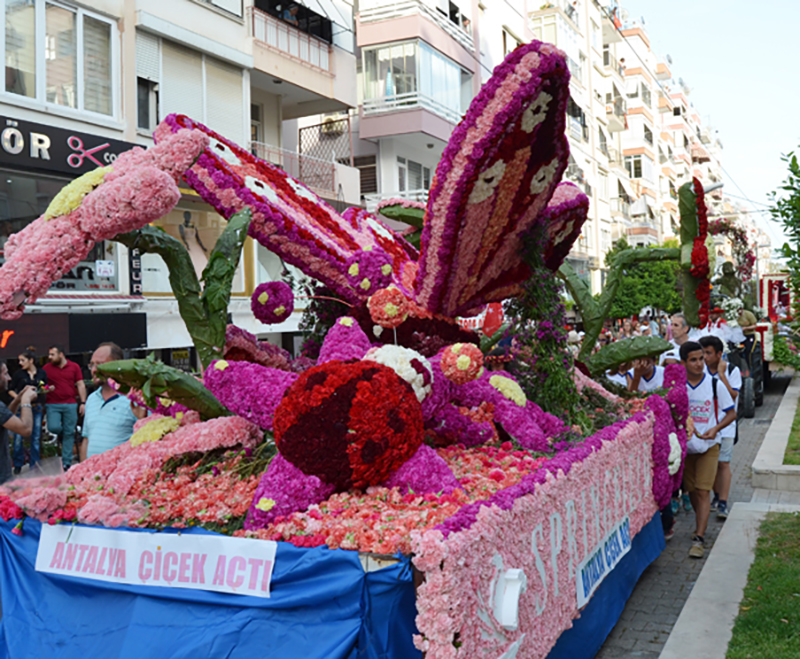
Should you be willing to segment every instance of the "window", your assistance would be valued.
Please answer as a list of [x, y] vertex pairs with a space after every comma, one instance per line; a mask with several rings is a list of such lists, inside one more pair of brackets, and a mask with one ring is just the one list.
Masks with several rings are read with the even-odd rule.
[[158, 121], [158, 85], [152, 81], [139, 77], [137, 79], [137, 128], [147, 131], [151, 131], [156, 128]]
[[[369, 156], [361, 156], [353, 158], [353, 166], [359, 170], [360, 178], [360, 192], [362, 199], [365, 195], [377, 193], [378, 189], [377, 184], [377, 175], [376, 156], [373, 155]], [[350, 166], [350, 158], [337, 159], [342, 164]]]
[[609, 187], [608, 182], [609, 180], [607, 172], [599, 171], [599, 188], [598, 192], [600, 199], [604, 200], [608, 200], [609, 196]]
[[690, 143], [688, 137], [684, 134], [683, 136], [684, 148], [688, 150], [690, 147]]
[[567, 114], [569, 118], [569, 124], [570, 134], [573, 138], [578, 139], [588, 140], [588, 128], [585, 114], [581, 107], [570, 97], [568, 100]]
[[651, 92], [648, 86], [642, 83], [641, 87], [642, 101], [646, 106], [651, 107], [652, 101]]
[[607, 138], [601, 127], [598, 130], [599, 135], [598, 136], [598, 146], [601, 152], [607, 156], [609, 155], [608, 147], [607, 142]]
[[253, 142], [263, 143], [262, 109], [261, 105], [257, 104], [250, 104], [250, 110], [251, 124], [250, 141]]
[[643, 126], [644, 132], [644, 138], [647, 143], [651, 145], [653, 145], [653, 134], [651, 129], [646, 125]]
[[[4, 55], [6, 74], [1, 91], [62, 107], [107, 116], [114, 115], [114, 85], [116, 74], [116, 57], [113, 45], [115, 27], [112, 22], [81, 9], [44, 0], [5, 0], [5, 34]], [[36, 45], [40, 38], [43, 51], [37, 52]], [[37, 91], [41, 78], [44, 82], [42, 93]]]
[[366, 113], [421, 105], [453, 122], [458, 121], [471, 98], [471, 75], [462, 70], [460, 66], [424, 42], [416, 41], [363, 50], [365, 107]]
[[632, 156], [624, 156], [625, 167], [631, 179], [644, 179], [648, 181], [653, 181], [654, 162], [648, 157], [643, 155], [636, 155]]
[[257, 0], [253, 3], [257, 9], [264, 11], [294, 27], [301, 32], [305, 32], [329, 43], [333, 43], [333, 33], [332, 22], [326, 17], [309, 9], [300, 2], [287, 2], [287, 0]]
[[431, 173], [430, 168], [408, 159], [402, 157], [398, 157], [398, 190], [402, 192], [423, 190], [427, 191], [430, 187]]

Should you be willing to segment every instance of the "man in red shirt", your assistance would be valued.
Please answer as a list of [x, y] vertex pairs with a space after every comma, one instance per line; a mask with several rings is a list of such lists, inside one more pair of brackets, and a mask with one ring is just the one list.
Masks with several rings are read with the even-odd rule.
[[[48, 430], [53, 433], [62, 435], [62, 462], [65, 470], [69, 469], [72, 463], [75, 434], [79, 411], [83, 413], [87, 395], [82, 372], [79, 366], [65, 357], [63, 346], [54, 345], [49, 348], [49, 362], [44, 367], [48, 380], [48, 391], [46, 409]], [[80, 398], [80, 411], [76, 400], [76, 393]]]

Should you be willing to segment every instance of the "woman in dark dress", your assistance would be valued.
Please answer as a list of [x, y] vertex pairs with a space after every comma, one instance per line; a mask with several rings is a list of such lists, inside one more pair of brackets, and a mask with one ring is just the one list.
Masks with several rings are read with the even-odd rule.
[[[45, 371], [37, 366], [35, 353], [32, 348], [28, 348], [18, 359], [21, 368], [13, 374], [10, 386], [9, 393], [12, 398], [16, 398], [25, 387], [30, 385], [40, 392], [47, 383], [47, 376]], [[30, 467], [32, 468], [40, 461], [40, 444], [42, 423], [45, 401], [45, 396], [42, 392], [37, 398], [32, 407], [33, 417], [33, 427], [30, 437]], [[13, 441], [13, 456], [14, 474], [19, 474], [25, 462], [25, 456], [22, 436], [12, 433]]]

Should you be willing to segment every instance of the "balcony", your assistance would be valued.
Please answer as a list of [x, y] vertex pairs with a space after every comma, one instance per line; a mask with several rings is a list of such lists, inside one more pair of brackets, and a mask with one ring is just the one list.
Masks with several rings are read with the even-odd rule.
[[327, 42], [304, 32], [288, 23], [278, 19], [259, 9], [251, 7], [251, 21], [252, 35], [256, 40], [290, 58], [323, 72], [332, 75], [331, 60], [331, 45]]
[[458, 14], [451, 16], [447, 16], [433, 7], [419, 0], [362, 0], [359, 6], [359, 23], [364, 24], [413, 17], [422, 16], [440, 28], [470, 53], [475, 54], [475, 46], [471, 31], [471, 23], [465, 16]]
[[627, 129], [627, 125], [626, 114], [627, 108], [625, 99], [621, 96], [616, 96], [611, 102], [606, 104], [606, 114], [608, 122], [608, 128], [609, 132], [620, 132]]
[[427, 203], [429, 191], [424, 189], [417, 189], [415, 190], [397, 191], [364, 195], [363, 199], [367, 210], [374, 213], [379, 202], [391, 199], [402, 199], [424, 203]]
[[610, 208], [612, 217], [621, 217], [627, 220], [631, 219], [630, 210], [630, 203], [621, 197], [618, 197], [610, 199]]
[[621, 170], [621, 171], [625, 171], [624, 161], [620, 151], [616, 149], [608, 149], [608, 153], [609, 163], [610, 167]]
[[462, 114], [417, 91], [392, 95], [376, 99], [365, 99], [363, 103], [363, 113], [365, 117], [403, 110], [425, 109], [443, 118], [452, 124], [456, 124], [462, 119]]
[[611, 53], [608, 49], [604, 49], [603, 54], [603, 64], [605, 69], [615, 72], [623, 79], [625, 78], [625, 69]]
[[320, 196], [328, 198], [336, 198], [338, 187], [337, 167], [336, 163], [291, 151], [260, 142], [250, 142], [250, 151], [259, 158], [279, 167], [290, 175], [310, 188]]

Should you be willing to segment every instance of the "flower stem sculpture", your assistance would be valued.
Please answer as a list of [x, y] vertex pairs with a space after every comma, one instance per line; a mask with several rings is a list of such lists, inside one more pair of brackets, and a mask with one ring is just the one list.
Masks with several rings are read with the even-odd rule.
[[208, 263], [203, 272], [201, 280], [197, 278], [190, 256], [184, 245], [164, 231], [150, 226], [117, 236], [113, 239], [131, 248], [137, 248], [142, 252], [159, 254], [168, 266], [170, 283], [178, 304], [180, 313], [191, 336], [204, 369], [214, 360], [222, 358], [225, 344], [225, 336], [232, 281], [237, 267], [250, 222], [250, 210], [246, 209], [232, 216], [211, 252]]

